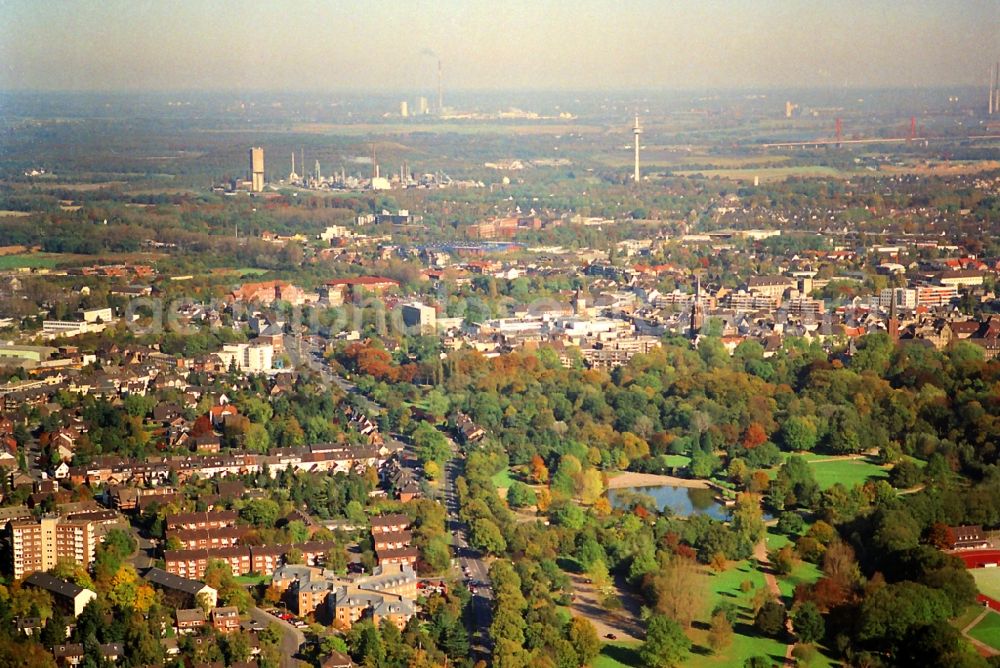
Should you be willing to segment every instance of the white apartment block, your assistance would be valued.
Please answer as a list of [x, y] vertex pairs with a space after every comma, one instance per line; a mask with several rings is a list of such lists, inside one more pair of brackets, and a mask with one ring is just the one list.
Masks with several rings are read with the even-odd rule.
[[242, 343], [238, 344], [225, 344], [222, 351], [217, 353], [226, 367], [234, 366], [240, 371], [251, 373], [259, 373], [271, 370], [273, 365], [274, 347], [270, 344], [255, 344]]

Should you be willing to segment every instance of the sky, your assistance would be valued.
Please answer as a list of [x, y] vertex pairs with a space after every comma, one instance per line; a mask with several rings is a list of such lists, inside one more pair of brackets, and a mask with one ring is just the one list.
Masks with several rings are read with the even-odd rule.
[[901, 87], [986, 85], [990, 63], [1000, 58], [1000, 0], [686, 0], [350, 0], [0, 0], [0, 90], [172, 91], [177, 90], [395, 91], [434, 88], [439, 57], [447, 90], [624, 90]]

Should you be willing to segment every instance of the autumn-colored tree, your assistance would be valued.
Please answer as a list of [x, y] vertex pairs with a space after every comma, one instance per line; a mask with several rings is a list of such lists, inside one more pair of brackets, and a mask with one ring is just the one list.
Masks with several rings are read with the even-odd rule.
[[949, 550], [954, 545], [955, 539], [954, 533], [948, 525], [940, 522], [936, 522], [929, 527], [927, 538], [929, 544], [941, 550]]
[[197, 418], [191, 428], [190, 434], [194, 437], [212, 433], [213, 429], [212, 423], [210, 417], [206, 414]]
[[748, 491], [758, 494], [766, 493], [770, 485], [770, 478], [765, 470], [757, 470], [752, 473], [750, 480], [747, 486]]
[[750, 449], [756, 448], [764, 443], [768, 440], [767, 434], [762, 425], [756, 422], [751, 422], [742, 435], [742, 444], [745, 448]]
[[775, 571], [780, 575], [787, 575], [791, 573], [797, 560], [793, 547], [789, 544], [787, 544], [769, 555], [769, 559]]
[[840, 583], [830, 578], [823, 576], [813, 586], [811, 591], [806, 600], [812, 600], [820, 611], [824, 613], [847, 602], [850, 598], [850, 592]]
[[536, 505], [539, 511], [543, 512], [547, 511], [550, 506], [552, 501], [551, 494], [547, 488], [541, 488], [536, 493]]
[[606, 496], [602, 496], [595, 501], [593, 505], [593, 510], [595, 514], [601, 517], [606, 517], [610, 514], [612, 509], [610, 501]]
[[695, 560], [673, 555], [659, 570], [645, 575], [643, 588], [651, 590], [655, 599], [655, 611], [677, 621], [683, 626], [690, 626], [693, 620], [700, 616], [701, 608], [704, 606], [708, 575]]
[[532, 456], [530, 463], [530, 468], [532, 480], [539, 484], [544, 484], [548, 482], [549, 476], [549, 471], [545, 464], [543, 459], [537, 453]]
[[720, 611], [713, 615], [708, 637], [709, 645], [713, 652], [717, 653], [722, 651], [728, 647], [732, 642], [734, 634], [732, 626], [725, 613]]

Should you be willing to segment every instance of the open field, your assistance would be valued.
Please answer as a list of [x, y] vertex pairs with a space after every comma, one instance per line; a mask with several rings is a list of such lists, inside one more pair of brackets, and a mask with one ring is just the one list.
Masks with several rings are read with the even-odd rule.
[[813, 468], [816, 479], [821, 489], [826, 489], [839, 482], [849, 489], [856, 484], [863, 484], [870, 479], [884, 478], [888, 477], [888, 470], [867, 458], [859, 459], [837, 459], [815, 455], [808, 455], [807, 459]]
[[1000, 601], [1000, 568], [973, 568], [968, 571], [973, 578], [980, 593]]
[[[651, 168], [687, 169], [692, 172], [704, 170], [693, 170], [691, 166], [700, 167], [705, 166], [709, 169], [725, 170], [746, 168], [750, 171], [778, 166], [790, 160], [790, 156], [776, 155], [732, 156], [723, 156], [682, 152], [665, 147], [647, 147], [642, 151], [641, 162]], [[633, 153], [623, 149], [616, 153], [602, 153], [595, 156], [594, 160], [611, 167], [630, 167], [633, 163]]]
[[981, 161], [956, 161], [934, 162], [923, 162], [898, 166], [894, 165], [881, 165], [879, 172], [887, 174], [913, 174], [925, 176], [943, 176], [969, 174], [1000, 169], [1000, 161], [992, 160], [985, 160]]
[[250, 276], [258, 276], [268, 273], [269, 270], [260, 268], [232, 268], [230, 269], [212, 269], [210, 273], [214, 275], [233, 276], [245, 277]]
[[[125, 185], [128, 182], [121, 180], [111, 180], [109, 181], [86, 183], [59, 183], [45, 184], [52, 189], [71, 190], [85, 192], [98, 190], [112, 187]], [[140, 176], [144, 177], [147, 175], [135, 174], [138, 178]]]
[[1000, 651], [1000, 614], [990, 611], [986, 615], [975, 627], [968, 631], [968, 635], [977, 640]]
[[0, 271], [24, 268], [50, 268], [54, 267], [67, 256], [63, 256], [56, 254], [30, 254], [0, 255]]
[[756, 176], [763, 182], [780, 181], [792, 176], [811, 177], [845, 178], [849, 174], [833, 167], [815, 166], [790, 166], [769, 168], [696, 170], [676, 170], [672, 173], [681, 176], [700, 176], [706, 178], [719, 178], [740, 181], [752, 181]]
[[11, 210], [0, 210], [0, 217], [24, 217], [32, 215], [32, 212], [21, 211]]

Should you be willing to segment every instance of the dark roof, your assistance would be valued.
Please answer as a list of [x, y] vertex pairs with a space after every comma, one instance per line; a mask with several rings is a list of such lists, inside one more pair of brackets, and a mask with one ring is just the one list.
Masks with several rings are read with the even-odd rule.
[[76, 599], [74, 598], [86, 589], [74, 583], [55, 577], [43, 572], [36, 572], [25, 578], [24, 583], [30, 585], [46, 590], [55, 595], [70, 599]]
[[403, 514], [390, 514], [388, 515], [375, 516], [370, 519], [372, 527], [385, 527], [399, 525], [410, 525], [410, 518]]
[[329, 656], [320, 663], [321, 668], [353, 668], [354, 664], [350, 657], [334, 649]]
[[[63, 645], [56, 645], [53, 649], [53, 655], [57, 658], [76, 657], [80, 657], [84, 656], [83, 644], [65, 644]], [[103, 657], [122, 656], [123, 646], [119, 643], [106, 643], [99, 646], [100, 652]]]
[[982, 527], [979, 525], [966, 525], [953, 527], [951, 529], [956, 541], [983, 539], [983, 534]]
[[198, 581], [171, 574], [164, 570], [155, 567], [147, 570], [143, 577], [147, 581], [151, 583], [165, 588], [183, 592], [195, 596], [207, 587], [205, 583]]
[[200, 608], [196, 608], [192, 609], [177, 609], [175, 614], [178, 623], [205, 622], [207, 617], [204, 611]]

